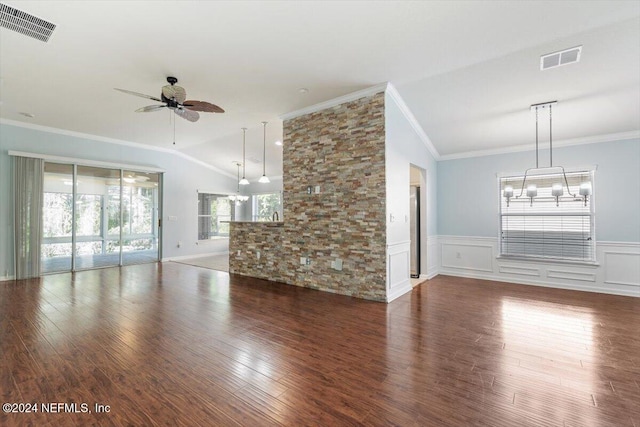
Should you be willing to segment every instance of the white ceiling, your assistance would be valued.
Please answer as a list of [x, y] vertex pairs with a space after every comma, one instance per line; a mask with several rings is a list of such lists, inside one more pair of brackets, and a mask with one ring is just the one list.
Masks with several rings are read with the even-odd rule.
[[[281, 175], [282, 150], [273, 143], [283, 135], [280, 115], [387, 81], [393, 83], [443, 158], [529, 146], [533, 141], [532, 118], [528, 105], [558, 99], [554, 115], [554, 140], [577, 140], [602, 136], [640, 134], [640, 1], [427, 1], [423, 2], [223, 1], [8, 1], [2, 2], [58, 25], [48, 44], [0, 28], [0, 118], [178, 150], [235, 176], [233, 161], [242, 159], [242, 127], [247, 127], [247, 178], [254, 179], [262, 175], [262, 121], [267, 120], [267, 175]], [[170, 74], [187, 90], [187, 98], [213, 102], [226, 110], [226, 114], [202, 114], [197, 124], [177, 119], [175, 146], [168, 112], [134, 113], [136, 109], [154, 102], [112, 90], [117, 87], [156, 96]], [[583, 44], [581, 63], [540, 72], [539, 55]], [[23, 117], [19, 112], [33, 113], [35, 118]]]

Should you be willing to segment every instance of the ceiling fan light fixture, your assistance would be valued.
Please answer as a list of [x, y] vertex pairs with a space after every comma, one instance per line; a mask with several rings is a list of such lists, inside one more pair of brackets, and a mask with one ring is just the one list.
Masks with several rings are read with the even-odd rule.
[[169, 84], [162, 87], [160, 97], [156, 97], [124, 89], [114, 88], [114, 89], [124, 93], [153, 100], [162, 104], [158, 105], [151, 105], [137, 109], [136, 112], [152, 112], [165, 108], [169, 109], [182, 118], [191, 122], [197, 122], [200, 117], [198, 112], [219, 113], [226, 112], [218, 106], [205, 101], [189, 100], [186, 99], [186, 92], [184, 88], [176, 85], [178, 79], [170, 76], [166, 79]]

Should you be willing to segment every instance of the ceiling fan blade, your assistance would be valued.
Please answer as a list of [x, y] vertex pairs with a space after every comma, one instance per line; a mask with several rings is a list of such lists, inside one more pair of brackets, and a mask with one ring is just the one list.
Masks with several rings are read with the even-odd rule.
[[166, 105], [152, 105], [150, 106], [145, 106], [134, 111], [139, 112], [150, 112], [157, 111], [161, 109], [166, 108]]
[[175, 85], [166, 85], [162, 87], [162, 95], [168, 99], [172, 99], [181, 104], [183, 103], [186, 98], [186, 93], [185, 89], [179, 86]]
[[198, 121], [200, 116], [197, 112], [184, 109], [180, 108], [176, 108], [174, 111], [177, 115], [189, 121], [194, 122]]
[[185, 108], [189, 110], [196, 111], [216, 113], [223, 113], [226, 111], [219, 106], [206, 102], [202, 101], [190, 100], [186, 100], [183, 104]]
[[116, 88], [114, 88], [115, 90], [132, 95], [149, 99], [160, 102], [164, 102], [161, 99], [148, 95], [135, 92], [127, 90]]

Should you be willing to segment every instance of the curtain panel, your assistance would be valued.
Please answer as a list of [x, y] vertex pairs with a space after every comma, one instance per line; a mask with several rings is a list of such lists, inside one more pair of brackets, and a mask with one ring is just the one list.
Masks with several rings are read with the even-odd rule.
[[15, 264], [16, 279], [22, 279], [40, 276], [40, 252], [42, 233], [42, 227], [44, 160], [40, 159], [15, 156], [13, 160], [14, 184], [14, 196]]

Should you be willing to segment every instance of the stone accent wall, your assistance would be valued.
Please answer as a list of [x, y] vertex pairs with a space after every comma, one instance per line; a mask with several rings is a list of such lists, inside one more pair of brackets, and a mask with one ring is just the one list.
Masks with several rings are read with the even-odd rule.
[[230, 229], [229, 254], [229, 272], [259, 278], [282, 282], [286, 282], [282, 270], [281, 262], [283, 255], [281, 243], [283, 235], [283, 228], [282, 223], [256, 222], [230, 222]]
[[[230, 271], [255, 277], [266, 278], [295, 285], [368, 299], [382, 301], [386, 300], [386, 225], [384, 92], [285, 121], [283, 147], [284, 224], [281, 230], [243, 224], [232, 226], [230, 244]], [[256, 261], [255, 250], [265, 251], [268, 246], [273, 254]], [[332, 268], [331, 263], [337, 259], [343, 260], [341, 272]], [[310, 265], [300, 265], [300, 257], [310, 257]], [[249, 251], [237, 257], [237, 249]], [[320, 186], [320, 193], [315, 192], [316, 186]]]

